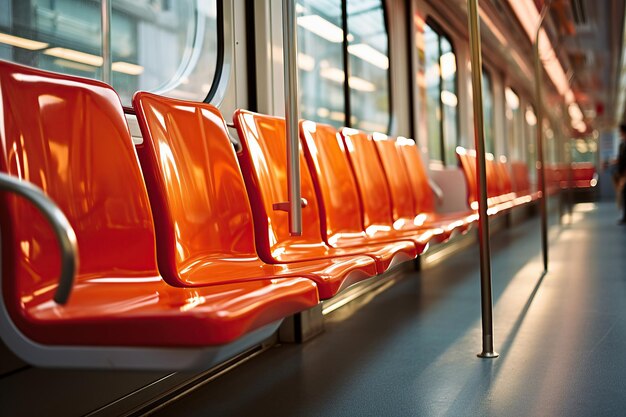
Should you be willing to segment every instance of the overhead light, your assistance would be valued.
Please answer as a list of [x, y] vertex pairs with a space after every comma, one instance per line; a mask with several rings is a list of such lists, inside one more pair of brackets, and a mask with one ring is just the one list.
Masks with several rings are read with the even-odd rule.
[[455, 53], [451, 52], [448, 52], [441, 55], [440, 60], [441, 76], [444, 80], [453, 77], [456, 73], [457, 70]]
[[338, 111], [331, 111], [329, 117], [332, 120], [340, 122], [345, 122], [345, 113]]
[[441, 93], [441, 99], [442, 103], [450, 107], [457, 107], [458, 103], [458, 99], [456, 95], [450, 91], [444, 90]]
[[330, 110], [329, 109], [324, 107], [321, 107], [317, 109], [316, 114], [321, 118], [328, 118], [330, 114]]
[[[320, 76], [336, 83], [345, 83], [345, 75], [344, 71], [338, 68], [332, 67], [326, 67], [320, 69]], [[365, 92], [372, 92], [376, 90], [376, 85], [360, 77], [352, 76], [349, 79], [349, 85], [352, 89]]]
[[372, 92], [376, 90], [376, 86], [372, 83], [364, 79], [352, 75], [349, 79], [349, 85], [352, 89], [364, 92]]
[[349, 45], [347, 49], [349, 53], [381, 69], [386, 70], [389, 68], [389, 58], [384, 54], [375, 49], [369, 45], [361, 43], [357, 44]]
[[582, 133], [586, 131], [586, 124], [581, 120], [572, 120], [571, 123], [572, 128]]
[[97, 67], [103, 66], [103, 57], [65, 48], [56, 47], [54, 48], [48, 49], [43, 52], [44, 54], [85, 64]]
[[112, 63], [111, 69], [114, 71], [131, 75], [141, 75], [144, 71], [144, 67], [139, 65], [120, 61]]
[[0, 33], [0, 43], [1, 43], [29, 50], [38, 50], [46, 48], [50, 44], [46, 43], [32, 40], [4, 33]]
[[299, 69], [309, 72], [312, 71], [315, 67], [315, 59], [311, 56], [300, 52], [299, 51], [297, 60]]
[[87, 65], [80, 63], [63, 59], [54, 59], [53, 62], [55, 65], [66, 68], [70, 68], [76, 70], [86, 72], [94, 72], [95, 68], [93, 66]]
[[[549, 39], [545, 30], [541, 29], [539, 33], [539, 38], [540, 56], [549, 58], [544, 60], [544, 67], [550, 78], [560, 95], [565, 95], [569, 89], [569, 81], [559, 61], [558, 56]], [[531, 41], [535, 41], [536, 33], [540, 18], [539, 12], [537, 10], [534, 0], [507, 0], [528, 36]]]
[[321, 68], [320, 75], [321, 77], [332, 81], [338, 83], [343, 83], [345, 80], [345, 75], [344, 71], [338, 68], [332, 67]]
[[513, 90], [506, 86], [505, 91], [505, 96], [506, 102], [510, 109], [514, 110], [518, 109], [520, 105], [520, 101], [518, 96], [517, 95]]
[[535, 126], [537, 123], [537, 118], [534, 112], [531, 107], [528, 107], [526, 111], [525, 116], [527, 124], [531, 126]]
[[576, 102], [572, 103], [568, 106], [568, 112], [572, 120], [578, 121], [582, 121], [584, 117], [582, 112], [580, 108]]
[[307, 16], [301, 16], [297, 18], [297, 24], [307, 30], [323, 38], [332, 43], [343, 43], [343, 30], [339, 27], [317, 15], [309, 15]]

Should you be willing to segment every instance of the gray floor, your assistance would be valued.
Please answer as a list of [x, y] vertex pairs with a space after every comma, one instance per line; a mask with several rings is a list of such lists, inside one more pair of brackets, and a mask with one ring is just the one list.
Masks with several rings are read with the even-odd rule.
[[569, 225], [551, 227], [550, 272], [542, 278], [537, 218], [500, 233], [492, 238], [496, 349], [502, 355], [496, 360], [478, 359], [475, 354], [480, 350], [480, 327], [478, 250], [471, 248], [394, 286], [388, 290], [330, 315], [324, 334], [304, 345], [284, 345], [266, 352], [162, 410], [158, 415], [217, 416], [596, 416], [626, 416], [626, 227], [616, 226], [617, 211], [612, 204], [578, 204]]

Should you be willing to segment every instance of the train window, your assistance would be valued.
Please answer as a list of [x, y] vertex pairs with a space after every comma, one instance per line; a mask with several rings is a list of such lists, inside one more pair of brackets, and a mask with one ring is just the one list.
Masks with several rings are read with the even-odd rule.
[[351, 0], [301, 0], [297, 4], [298, 40], [299, 53], [298, 59], [300, 90], [301, 114], [304, 118], [331, 124], [337, 127], [348, 126], [387, 133], [390, 120], [389, 71], [388, 42], [383, 6], [380, 0], [355, 1]]
[[577, 163], [594, 163], [596, 159], [597, 145], [596, 141], [592, 139], [585, 139], [579, 138], [579, 139], [573, 139], [571, 148], [572, 152], [572, 162]]
[[350, 76], [349, 82], [351, 109], [351, 126], [366, 130], [387, 133], [388, 129], [390, 111], [389, 102], [389, 76], [388, 39], [382, 2], [378, 0], [347, 0], [347, 23], [351, 36], [348, 36], [348, 49]]
[[[0, 58], [48, 70], [103, 80], [103, 66], [111, 66], [111, 83], [120, 95], [124, 104], [129, 105], [133, 93], [138, 90], [147, 90], [174, 97], [200, 101], [206, 98], [216, 72], [218, 58], [217, 2], [186, 0], [178, 1], [162, 0], [112, 1], [110, 51], [102, 51], [102, 8], [100, 2], [84, 0], [34, 0], [19, 2], [0, 2], [7, 3], [0, 15]], [[110, 62], [103, 61], [110, 55]]]
[[482, 73], [483, 79], [483, 101], [484, 123], [484, 134], [486, 151], [495, 154], [494, 122], [494, 105], [492, 83], [490, 74], [483, 69]]
[[317, 0], [303, 0], [298, 3], [297, 11], [298, 35], [298, 49], [299, 85], [301, 108], [301, 116], [307, 119], [328, 123], [338, 127], [346, 124], [346, 104], [343, 84], [345, 79], [344, 64], [342, 17], [342, 6], [340, 1], [324, 1], [324, 8]]
[[458, 143], [458, 120], [457, 73], [456, 56], [451, 41], [434, 23], [429, 21], [424, 27], [424, 48], [426, 95], [427, 126], [429, 155], [432, 160], [440, 161], [445, 164], [453, 165], [456, 161], [455, 150]]
[[507, 123], [508, 155], [511, 160], [523, 161], [525, 158], [524, 145], [522, 129], [522, 112], [520, 106], [520, 98], [511, 88], [507, 87], [505, 90], [506, 114]]
[[527, 130], [526, 139], [526, 146], [527, 156], [526, 160], [529, 170], [531, 174], [531, 180], [534, 180], [535, 169], [536, 159], [536, 149], [535, 149], [537, 129], [537, 118], [534, 109], [532, 105], [527, 105], [525, 113], [525, 117]]

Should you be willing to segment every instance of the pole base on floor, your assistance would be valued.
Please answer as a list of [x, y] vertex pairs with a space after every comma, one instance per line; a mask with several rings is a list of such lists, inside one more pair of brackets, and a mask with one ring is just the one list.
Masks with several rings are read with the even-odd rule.
[[476, 355], [480, 358], [482, 358], [493, 359], [499, 357], [499, 353], [495, 352], [482, 352]]

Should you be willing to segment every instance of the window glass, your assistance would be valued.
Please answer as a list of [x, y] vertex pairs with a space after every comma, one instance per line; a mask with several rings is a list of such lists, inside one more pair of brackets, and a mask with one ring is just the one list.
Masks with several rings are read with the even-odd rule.
[[496, 153], [494, 131], [494, 105], [492, 83], [490, 74], [483, 69], [482, 76], [483, 74], [483, 96], [484, 130], [485, 145], [486, 151], [495, 155]]
[[[307, 119], [328, 123], [338, 127], [348, 126], [387, 133], [390, 117], [388, 39], [381, 0], [331, 0], [301, 0], [297, 5], [299, 87], [301, 116]], [[346, 8], [348, 34], [344, 34], [343, 7]], [[344, 42], [348, 45], [344, 50]]]
[[533, 106], [527, 106], [525, 111], [526, 131], [526, 156], [527, 154], [526, 160], [531, 176], [531, 180], [535, 180], [536, 166], [536, 149], [537, 119]]
[[426, 99], [428, 145], [429, 156], [431, 160], [443, 161], [442, 148], [442, 117], [440, 101], [441, 99], [441, 81], [439, 63], [439, 35], [428, 25], [424, 25], [424, 34]]
[[520, 108], [520, 100], [518, 95], [511, 89], [507, 87], [505, 91], [507, 129], [508, 151], [508, 155], [511, 160], [525, 161], [522, 134], [522, 112]]
[[351, 111], [351, 126], [366, 130], [387, 133], [390, 115], [389, 100], [389, 76], [388, 41], [382, 3], [378, 0], [347, 0], [347, 16], [349, 33], [347, 50], [349, 58], [349, 65], [350, 75], [349, 80]]
[[440, 36], [441, 54], [439, 59], [442, 83], [441, 100], [443, 111], [443, 129], [445, 152], [445, 161], [446, 165], [454, 165], [456, 162], [456, 149], [458, 141], [457, 107], [458, 105], [456, 75], [457, 71], [456, 62], [456, 58], [449, 40]]
[[580, 163], [584, 162], [589, 163], [595, 163], [596, 160], [597, 144], [593, 139], [586, 139], [580, 138], [572, 140], [572, 162], [576, 163]]
[[456, 57], [450, 40], [431, 25], [427, 24], [424, 27], [424, 49], [425, 71], [427, 124], [429, 156], [431, 160], [441, 161], [448, 165], [454, 165], [456, 161], [455, 150], [458, 143], [458, 119], [457, 68]]
[[298, 2], [297, 12], [298, 36], [298, 56], [300, 107], [301, 116], [306, 119], [323, 122], [339, 127], [346, 125], [346, 112], [344, 83], [345, 81], [341, 0], [335, 0], [320, 2], [316, 0], [303, 0]]
[[[111, 47], [112, 84], [120, 95], [124, 104], [129, 105], [133, 93], [139, 89], [191, 100], [203, 100], [210, 90], [217, 66], [218, 47], [216, 1], [172, 0], [112, 0]], [[104, 62], [102, 48], [101, 5], [99, 1], [81, 0], [46, 0], [18, 1], [0, 0], [0, 58], [48, 70], [98, 79], [102, 79]]]

